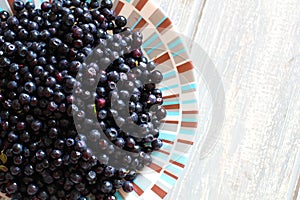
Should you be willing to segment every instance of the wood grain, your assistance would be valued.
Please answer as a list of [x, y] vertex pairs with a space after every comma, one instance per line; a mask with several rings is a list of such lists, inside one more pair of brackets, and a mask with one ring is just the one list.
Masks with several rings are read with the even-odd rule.
[[[174, 190], [168, 199], [294, 199], [300, 199], [298, 194], [299, 186], [300, 162], [300, 31], [300, 0], [293, 0], [281, 1], [277, 0], [249, 1], [230, 0], [220, 1], [216, 0], [196, 1], [173, 1], [157, 0], [158, 4], [164, 9], [174, 22], [178, 30], [191, 38], [191, 47], [192, 53], [200, 45], [211, 58], [223, 82], [225, 90], [225, 118], [220, 137], [212, 152], [202, 159], [196, 155], [201, 155], [201, 145], [198, 144], [195, 155], [187, 167], [187, 171], [180, 184], [177, 184]], [[208, 96], [199, 95], [200, 101]]]
[[[223, 125], [220, 129], [221, 133], [212, 151], [204, 157], [200, 157], [203, 151], [203, 143], [197, 143], [194, 154], [181, 181], [167, 197], [169, 199], [196, 199], [265, 199], [275, 200], [288, 199], [300, 199], [299, 193], [300, 167], [300, 12], [299, 14], [300, 0], [287, 0], [283, 1], [275, 0], [253, 1], [229, 0], [154, 0], [170, 17], [179, 32], [188, 36], [190, 50], [195, 53], [200, 45], [213, 61], [225, 88], [225, 119]], [[202, 109], [207, 109], [211, 107], [209, 100], [209, 91], [199, 91], [199, 99], [202, 103]], [[206, 132], [210, 123], [205, 124], [210, 118], [201, 114], [202, 120], [199, 131]], [[199, 85], [206, 84], [199, 77]], [[210, 113], [204, 112], [200, 109], [200, 113]], [[196, 60], [196, 64], [201, 61]]]
[[173, 1], [167, 0], [152, 0], [161, 8], [162, 8], [172, 20], [178, 31], [179, 32], [185, 35], [192, 36], [197, 29], [196, 28], [197, 24], [200, 19], [201, 12], [199, 12], [202, 8], [203, 3], [207, 0], [171, 0]]

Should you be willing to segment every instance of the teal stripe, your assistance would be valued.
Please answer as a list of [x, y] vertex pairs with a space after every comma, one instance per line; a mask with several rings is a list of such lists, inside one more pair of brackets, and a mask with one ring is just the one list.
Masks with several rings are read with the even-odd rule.
[[170, 101], [168, 102], [163, 102], [163, 104], [164, 106], [169, 105], [179, 104], [179, 101]]
[[180, 88], [184, 91], [193, 89], [197, 89], [195, 88], [197, 87], [195, 83], [187, 85], [185, 85]]
[[180, 113], [176, 111], [168, 111], [167, 114], [169, 116], [179, 116]]
[[142, 19], [142, 16], [140, 16], [138, 20], [135, 22], [131, 28], [134, 29], [137, 25]]
[[143, 174], [139, 174], [138, 178], [133, 181], [134, 183], [144, 191], [146, 191], [149, 186], [151, 186], [152, 183], [151, 180], [147, 179], [144, 175], [143, 177]]
[[182, 134], [190, 135], [194, 135], [195, 133], [195, 131], [191, 130], [181, 129], [179, 133]]
[[160, 178], [166, 182], [173, 186], [174, 184], [175, 186], [176, 181], [177, 180], [169, 176], [164, 173], [163, 173]]
[[125, 0], [129, 3], [130, 3], [131, 0]]
[[177, 39], [171, 43], [169, 44], [168, 45], [169, 49], [171, 49], [182, 43], [182, 42], [181, 38], [179, 38]]
[[187, 122], [198, 122], [198, 119], [194, 118], [182, 118], [182, 121]]
[[164, 79], [169, 78], [175, 76], [176, 76], [176, 72], [174, 71], [173, 71], [163, 74], [163, 77]]
[[174, 53], [172, 53], [172, 56], [175, 57], [185, 52], [186, 50], [187, 49], [182, 49]]
[[133, 182], [140, 188], [144, 191], [147, 189], [137, 181], [137, 180], [136, 178]]
[[165, 15], [156, 25], [156, 28], [164, 22], [167, 18]]
[[115, 195], [118, 200], [124, 200], [122, 196], [121, 196], [119, 192], [116, 192]]
[[168, 159], [168, 155], [164, 154], [160, 152], [158, 152], [156, 151], [151, 154], [154, 156], [160, 158], [163, 160], [167, 160]]
[[174, 84], [176, 85], [173, 85], [166, 87], [161, 88], [161, 91], [164, 91], [177, 88], [180, 86], [178, 84]]
[[3, 10], [0, 6], [0, 12]]
[[166, 165], [166, 170], [171, 173], [175, 175], [180, 176], [182, 172], [182, 168], [176, 167], [173, 165], [168, 165], [167, 167]]
[[183, 164], [186, 165], [188, 160], [185, 156], [174, 153], [173, 153], [171, 157], [171, 159], [175, 161]]
[[146, 41], [144, 43], [142, 46], [144, 48], [145, 48], [155, 41], [158, 37], [159, 37], [157, 33], [156, 33], [152, 36]]
[[170, 141], [175, 141], [176, 137], [176, 135], [174, 135], [166, 133], [160, 132], [160, 135], [159, 135], [161, 139], [164, 139]]
[[172, 150], [172, 145], [168, 144], [169, 143], [164, 143], [161, 149], [169, 152]]
[[152, 48], [146, 52], [148, 55], [150, 54], [160, 46], [163, 44], [161, 41]]
[[192, 104], [197, 103], [197, 100], [193, 99], [195, 100], [188, 100], [182, 101], [182, 104]]

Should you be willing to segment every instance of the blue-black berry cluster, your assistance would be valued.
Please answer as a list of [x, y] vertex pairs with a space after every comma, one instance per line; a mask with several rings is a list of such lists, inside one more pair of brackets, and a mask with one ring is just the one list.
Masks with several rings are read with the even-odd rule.
[[[57, 199], [84, 200], [88, 196], [98, 199], [116, 200], [114, 193], [121, 188], [127, 193], [133, 190], [132, 182], [136, 177], [138, 171], [152, 162], [150, 153], [161, 148], [163, 142], [158, 138], [160, 122], [167, 114], [161, 105], [163, 104], [162, 92], [155, 86], [162, 81], [162, 75], [156, 68], [154, 61], [148, 61], [141, 51], [142, 34], [126, 27], [127, 21], [124, 16], [117, 16], [112, 9], [113, 5], [111, 0], [92, 0], [88, 3], [84, 0], [57, 0], [52, 3], [44, 2], [37, 10], [32, 2], [25, 3], [21, 0], [17, 0], [13, 3], [14, 15], [10, 16], [5, 10], [0, 12], [0, 152], [0, 191], [13, 199], [34, 199], [38, 200]], [[88, 90], [94, 87], [94, 91]]]

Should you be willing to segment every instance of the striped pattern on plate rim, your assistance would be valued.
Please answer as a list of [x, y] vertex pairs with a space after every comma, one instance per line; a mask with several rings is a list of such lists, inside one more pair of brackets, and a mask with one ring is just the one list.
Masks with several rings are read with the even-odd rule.
[[149, 0], [120, 0], [115, 2], [116, 12], [128, 18], [128, 26], [143, 32], [144, 40], [142, 47], [144, 52], [149, 59], [155, 60], [158, 64], [158, 69], [163, 72], [164, 80], [158, 87], [162, 89], [164, 97], [164, 106], [168, 112], [159, 136], [163, 139], [164, 145], [161, 150], [153, 153], [153, 163], [144, 170], [137, 178], [134, 182], [134, 189], [135, 193], [126, 194], [120, 190], [117, 195], [118, 199], [164, 199], [174, 185], [182, 174], [184, 169], [187, 164], [189, 155], [195, 140], [198, 117], [198, 103], [196, 97], [196, 90], [197, 88], [193, 71], [193, 65], [189, 58], [185, 47], [181, 39], [174, 30], [171, 22], [162, 11]]
[[[187, 51], [181, 39], [175, 31], [169, 18], [156, 6], [150, 0], [116, 0], [114, 3], [115, 12], [128, 18], [128, 25], [134, 29], [143, 31], [144, 39], [142, 50], [148, 58], [154, 60], [158, 65], [158, 69], [163, 72], [164, 80], [158, 87], [162, 89], [164, 97], [164, 102], [163, 106], [167, 109], [167, 116], [161, 129], [160, 136], [164, 143], [162, 149], [153, 153], [153, 163], [145, 168], [134, 182], [134, 192], [127, 194], [121, 190], [116, 193], [117, 199], [149, 199], [153, 200], [160, 199], [164, 199], [182, 174], [184, 169], [187, 164], [189, 155], [192, 147], [196, 139], [196, 132], [198, 116], [198, 104], [195, 93], [197, 88], [193, 71], [193, 65], [188, 56]], [[0, 0], [0, 11], [5, 10], [12, 11], [10, 6], [14, 0]], [[44, 0], [27, 0], [34, 2], [37, 8]]]

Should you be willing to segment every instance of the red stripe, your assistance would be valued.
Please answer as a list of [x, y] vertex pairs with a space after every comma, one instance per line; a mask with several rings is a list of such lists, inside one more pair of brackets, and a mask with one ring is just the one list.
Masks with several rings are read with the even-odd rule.
[[186, 127], [197, 128], [198, 127], [198, 123], [196, 122], [181, 122], [181, 126]]
[[161, 32], [168, 28], [172, 23], [170, 19], [168, 18], [160, 24], [157, 28], [158, 31]]
[[150, 189], [154, 192], [162, 199], [167, 195], [167, 192], [166, 192], [158, 186], [156, 184]]
[[163, 120], [160, 122], [164, 123], [173, 124], [178, 124], [180, 122], [176, 121], [168, 120]]
[[140, 197], [144, 192], [144, 191], [133, 182], [134, 190]]
[[158, 65], [165, 62], [170, 59], [169, 53], [167, 52], [162, 55], [154, 59], [154, 62], [158, 64]]
[[148, 1], [149, 0], [140, 0], [135, 7], [136, 7], [136, 9], [140, 11], [145, 5]]
[[149, 165], [147, 166], [149, 167], [155, 171], [159, 173], [161, 172], [162, 168], [158, 165], [154, 163], [152, 163]]
[[178, 98], [179, 96], [179, 94], [172, 94], [174, 95], [163, 96], [163, 99]]
[[177, 180], [178, 178], [178, 177], [169, 172], [165, 170], [164, 169], [164, 173], [173, 178]]
[[146, 23], [146, 21], [142, 18], [140, 22], [138, 23], [134, 29], [141, 29]]
[[182, 73], [193, 69], [193, 66], [191, 62], [186, 62], [188, 63], [185, 63], [179, 66], [177, 66], [177, 71], [180, 73]]
[[173, 144], [175, 143], [172, 141], [162, 139], [163, 144], [164, 143]]
[[166, 151], [159, 149], [161, 150], [157, 150], [157, 151], [167, 155], [170, 155], [170, 153]]
[[182, 168], [186, 167], [184, 166], [186, 165], [181, 164], [181, 163], [171, 160], [169, 162]]
[[180, 105], [178, 104], [172, 104], [174, 105], [170, 105], [162, 106], [166, 109], [179, 109], [180, 107]]
[[13, 4], [14, 0], [7, 0], [10, 6], [11, 10], [15, 13], [14, 9], [13, 8]]
[[176, 140], [181, 143], [188, 144], [188, 145], [192, 145], [195, 144], [191, 141], [180, 139]]
[[116, 15], [120, 15], [119, 14], [122, 9], [124, 5], [124, 3], [119, 1], [115, 9], [115, 10]]
[[183, 114], [199, 114], [199, 111], [182, 111]]

